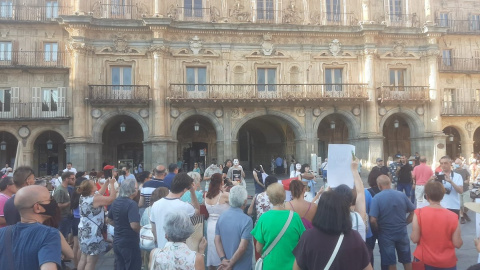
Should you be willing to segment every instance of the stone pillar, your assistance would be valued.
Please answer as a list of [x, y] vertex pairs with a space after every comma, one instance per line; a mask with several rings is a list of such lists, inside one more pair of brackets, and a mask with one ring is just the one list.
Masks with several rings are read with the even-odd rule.
[[158, 17], [160, 16], [160, 2], [165, 0], [153, 0], [155, 1], [154, 8], [155, 16]]
[[[67, 162], [72, 162], [73, 167], [74, 167], [79, 171], [88, 171], [92, 168], [99, 170], [102, 164], [103, 160], [101, 160], [102, 154], [102, 143], [92, 143], [80, 142], [67, 140], [66, 144], [67, 156]], [[115, 165], [116, 164], [110, 164]]]
[[310, 158], [310, 154], [308, 153], [307, 152], [307, 140], [305, 139], [297, 139], [295, 140], [296, 152], [295, 156], [297, 161], [297, 162], [304, 163], [309, 163]]
[[462, 140], [461, 143], [461, 152], [464, 156], [464, 157], [468, 159], [470, 157], [470, 153], [474, 152], [474, 144], [472, 140]]
[[[150, 169], [151, 170], [160, 164], [167, 166], [170, 163], [176, 161], [172, 155], [176, 155], [176, 149], [172, 149], [177, 145], [174, 141], [172, 146], [172, 141], [168, 140], [151, 140], [144, 143], [144, 151], [146, 151], [146, 154], [144, 154], [144, 169], [146, 170]], [[169, 154], [169, 152], [173, 152]]]
[[382, 157], [385, 161], [387, 157], [384, 157], [383, 143], [384, 137], [382, 136], [369, 136], [371, 137], [360, 138], [351, 140], [351, 144], [355, 145], [356, 149], [356, 156], [363, 161], [362, 168], [368, 170], [372, 167], [376, 165], [376, 158]]
[[[314, 124], [312, 123], [314, 122], [313, 117], [313, 109], [311, 108], [306, 108], [305, 111], [305, 119], [306, 141], [306, 154], [309, 158], [310, 160], [310, 154], [317, 154], [318, 156], [318, 142], [317, 133], [313, 128]], [[308, 163], [310, 162], [309, 160]]]
[[224, 141], [220, 140], [217, 140], [216, 143], [217, 154], [216, 152], [217, 159], [217, 163], [219, 164], [221, 164], [225, 161], [224, 152]]
[[[437, 64], [439, 52], [438, 48], [433, 48], [427, 51], [428, 75], [430, 103], [430, 114], [432, 121], [430, 121], [430, 131], [436, 133], [443, 134], [442, 130], [441, 119], [441, 101], [440, 92], [438, 88], [438, 66]], [[434, 42], [436, 47], [436, 37], [435, 37], [429, 39], [430, 46], [432, 46]]]
[[87, 14], [85, 7], [86, 5], [90, 1], [82, 0], [73, 0], [74, 15], [75, 14], [79, 15], [83, 15]]
[[366, 132], [368, 134], [378, 134], [379, 132], [377, 123], [379, 122], [377, 118], [378, 116], [377, 102], [377, 98], [374, 83], [374, 56], [376, 52], [376, 49], [364, 49], [364, 76], [363, 81], [367, 84], [366, 88], [368, 99], [366, 103], [365, 102], [366, 112], [362, 116], [363, 123], [368, 123], [365, 125], [363, 125], [362, 132]]
[[367, 22], [371, 21], [370, 14], [370, 1], [368, 0], [362, 0], [362, 21]]
[[[225, 109], [224, 111], [224, 115], [222, 119], [223, 121], [224, 133], [223, 131], [224, 136], [223, 141], [223, 155], [224, 159], [230, 159], [237, 155], [237, 144], [238, 142], [235, 137], [235, 144], [232, 140], [232, 120], [232, 110], [230, 109]], [[218, 133], [217, 135], [217, 140], [219, 140], [222, 138], [218, 138]]]
[[[29, 149], [25, 149], [24, 147], [23, 152], [23, 164], [19, 164], [19, 166], [29, 166], [33, 168], [33, 162], [34, 156], [33, 158], [34, 151]], [[13, 167], [13, 164], [8, 164], [12, 167]], [[36, 172], [35, 168], [34, 169]]]
[[231, 140], [231, 150], [229, 151], [226, 149], [225, 149], [226, 151], [225, 152], [230, 152], [230, 153], [229, 157], [227, 154], [225, 157], [231, 159], [238, 158], [238, 152], [237, 154], [238, 148], [238, 140], [234, 139], [236, 140]]
[[152, 93], [153, 104], [152, 109], [154, 111], [151, 123], [153, 136], [169, 136], [172, 134], [166, 134], [166, 127], [170, 121], [166, 121], [169, 118], [166, 112], [165, 98], [166, 98], [167, 87], [164, 74], [166, 69], [165, 70], [165, 65], [164, 56], [165, 48], [161, 46], [155, 46], [151, 48], [154, 60], [153, 67], [153, 89], [151, 89]]
[[426, 24], [431, 25], [434, 21], [434, 12], [432, 9], [432, 5], [431, 0], [425, 0], [424, 3], [425, 16], [425, 20]]

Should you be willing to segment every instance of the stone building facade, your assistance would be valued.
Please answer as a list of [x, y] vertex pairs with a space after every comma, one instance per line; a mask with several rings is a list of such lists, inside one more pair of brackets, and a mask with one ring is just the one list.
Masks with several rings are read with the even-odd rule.
[[259, 163], [268, 168], [273, 157], [278, 155], [308, 163], [311, 152], [326, 157], [329, 143], [351, 143], [357, 147], [357, 156], [365, 160], [367, 167], [378, 157], [388, 158], [399, 152], [409, 155], [418, 152], [432, 161], [447, 153], [454, 156], [480, 150], [480, 6], [480, 2], [467, 0], [455, 1], [409, 0], [101, 0], [0, 0], [0, 120], [1, 142], [0, 162], [31, 165], [38, 174], [52, 174], [69, 160], [79, 169], [99, 169], [103, 163], [119, 165], [143, 163], [145, 169], [183, 159], [189, 170], [194, 162], [238, 157], [247, 169]]

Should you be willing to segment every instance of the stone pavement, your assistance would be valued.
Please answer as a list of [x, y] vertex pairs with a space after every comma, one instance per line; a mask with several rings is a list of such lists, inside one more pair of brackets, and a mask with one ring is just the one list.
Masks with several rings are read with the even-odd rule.
[[[478, 254], [475, 248], [473, 241], [476, 234], [475, 222], [480, 223], [480, 219], [475, 221], [475, 215], [471, 210], [468, 214], [472, 219], [472, 221], [461, 225], [463, 245], [456, 253], [458, 258], [457, 269], [464, 270], [477, 262]], [[114, 260], [113, 251], [99, 258], [96, 269], [101, 270], [107, 270], [114, 269]], [[246, 176], [248, 195], [254, 195], [253, 177], [247, 173], [247, 178]], [[374, 269], [380, 269], [380, 256], [378, 246], [377, 244], [374, 251]], [[322, 185], [323, 181], [319, 180], [316, 185], [318, 190]], [[366, 182], [366, 173], [362, 173], [365, 175], [362, 178], [366, 186], [369, 186]], [[411, 251], [413, 252], [416, 246], [415, 244], [411, 243]], [[288, 178], [285, 174], [279, 177], [279, 179], [283, 179]], [[408, 225], [408, 232], [410, 236], [411, 231], [411, 225]], [[403, 269], [402, 265], [398, 263], [397, 268], [399, 269]]]

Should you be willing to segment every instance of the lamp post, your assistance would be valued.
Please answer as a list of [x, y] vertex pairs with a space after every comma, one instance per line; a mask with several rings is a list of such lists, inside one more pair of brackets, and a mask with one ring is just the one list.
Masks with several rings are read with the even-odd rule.
[[398, 133], [399, 123], [398, 119], [395, 119], [393, 123], [395, 130], [395, 140], [397, 154], [399, 152], [398, 141]]
[[194, 125], [194, 131], [197, 132], [199, 131], [200, 125], [197, 120], [196, 123]]
[[335, 131], [336, 124], [334, 120], [333, 119], [330, 123], [331, 132], [332, 134], [331, 142], [333, 145], [334, 141]]
[[122, 133], [126, 131], [126, 125], [123, 121], [120, 125], [120, 132], [122, 132]]
[[2, 135], [2, 142], [0, 142], [0, 149], [1, 151], [5, 151], [6, 149], [7, 144], [4, 139], [4, 132]]

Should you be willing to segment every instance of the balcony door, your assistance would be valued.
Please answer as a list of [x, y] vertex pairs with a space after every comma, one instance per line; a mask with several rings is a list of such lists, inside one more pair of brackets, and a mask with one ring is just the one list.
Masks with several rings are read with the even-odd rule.
[[450, 23], [449, 22], [449, 18], [448, 13], [440, 13], [439, 15], [438, 26], [443, 27], [449, 27]]
[[66, 89], [65, 87], [53, 88], [46, 88], [34, 87], [33, 90], [32, 102], [33, 117], [47, 118], [64, 117], [66, 114], [66, 110], [65, 93]]
[[204, 0], [184, 0], [184, 15], [185, 19], [192, 18], [202, 18], [203, 16], [203, 5], [202, 1]]
[[389, 21], [394, 24], [398, 23], [402, 23], [404, 20], [404, 16], [405, 16], [403, 8], [405, 0], [385, 0], [388, 4], [387, 8], [388, 16]]
[[49, 19], [53, 19], [58, 18], [58, 10], [59, 8], [58, 1], [46, 1], [46, 7], [45, 14], [45, 18]]
[[6, 64], [10, 64], [12, 60], [12, 42], [0, 42], [0, 65], [2, 65], [2, 63]]
[[9, 19], [13, 18], [13, 0], [0, 0], [0, 18], [3, 19]]
[[12, 96], [11, 89], [9, 88], [2, 88], [4, 89], [0, 89], [0, 117], [3, 118], [12, 118], [12, 111], [13, 113], [12, 106], [11, 102], [12, 100]]
[[257, 17], [259, 21], [271, 22], [274, 21], [274, 0], [257, 0]]
[[326, 95], [331, 96], [337, 97], [341, 95], [340, 91], [344, 90], [343, 89], [342, 87], [343, 81], [343, 69], [341, 68], [326, 68], [325, 71], [325, 85]]
[[258, 68], [257, 71], [257, 85], [258, 97], [261, 98], [276, 98], [277, 96], [277, 89], [276, 83], [277, 85], [276, 74], [276, 68]]
[[389, 74], [389, 82], [391, 94], [390, 96], [395, 99], [402, 99], [406, 98], [407, 94], [405, 90], [406, 78], [406, 69], [390, 69]]
[[328, 22], [341, 22], [342, 18], [341, 17], [341, 0], [326, 0], [325, 5], [326, 3], [326, 18]]
[[206, 67], [187, 67], [186, 70], [187, 95], [190, 98], [206, 98], [208, 94], [206, 90], [207, 90], [207, 84], [206, 86], [207, 80]]
[[111, 66], [111, 71], [112, 99], [131, 99], [133, 95], [132, 94], [132, 66]]
[[58, 43], [54, 42], [47, 42], [49, 43], [44, 43], [44, 55], [43, 59], [46, 65], [56, 65], [56, 64], [58, 60]]
[[470, 30], [473, 31], [479, 31], [480, 29], [480, 14], [475, 14], [470, 16]]

